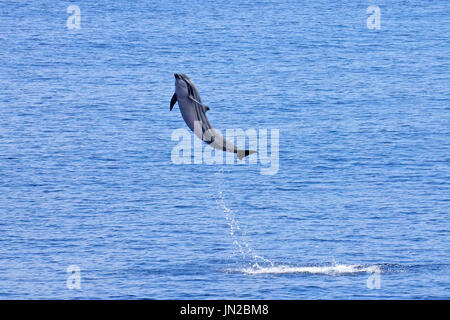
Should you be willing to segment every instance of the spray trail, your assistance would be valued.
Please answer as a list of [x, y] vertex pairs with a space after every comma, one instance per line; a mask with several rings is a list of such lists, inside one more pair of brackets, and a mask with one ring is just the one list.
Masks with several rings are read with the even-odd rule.
[[225, 215], [225, 218], [229, 227], [229, 233], [233, 242], [235, 249], [235, 254], [240, 255], [244, 263], [248, 264], [249, 268], [255, 268], [259, 269], [265, 266], [275, 267], [271, 261], [260, 256], [255, 253], [255, 252], [250, 246], [245, 234], [240, 227], [235, 213], [232, 209], [228, 207], [225, 201], [223, 189], [224, 181], [224, 170], [222, 166], [218, 173], [219, 178], [218, 191], [218, 196], [216, 201], [219, 206], [223, 211]]

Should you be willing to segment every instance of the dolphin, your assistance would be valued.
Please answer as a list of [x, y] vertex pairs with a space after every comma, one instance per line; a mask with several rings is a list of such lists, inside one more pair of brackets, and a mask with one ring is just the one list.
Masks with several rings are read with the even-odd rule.
[[232, 143], [223, 138], [223, 136], [216, 130], [212, 126], [206, 116], [206, 112], [211, 109], [202, 103], [198, 90], [190, 78], [184, 74], [175, 73], [175, 92], [172, 97], [170, 104], [170, 112], [177, 101], [183, 118], [187, 125], [195, 134], [200, 139], [216, 149], [237, 154], [240, 161], [245, 157], [256, 152], [252, 150], [240, 150]]

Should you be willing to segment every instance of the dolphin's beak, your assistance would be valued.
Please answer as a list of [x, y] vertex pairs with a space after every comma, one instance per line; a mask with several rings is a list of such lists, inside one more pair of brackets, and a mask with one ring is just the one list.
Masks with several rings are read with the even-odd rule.
[[179, 77], [180, 76], [176, 73], [174, 73], [174, 76], [177, 80]]

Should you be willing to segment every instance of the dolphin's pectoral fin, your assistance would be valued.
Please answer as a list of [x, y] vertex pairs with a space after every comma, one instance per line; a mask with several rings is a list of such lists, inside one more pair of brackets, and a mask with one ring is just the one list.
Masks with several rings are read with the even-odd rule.
[[207, 106], [203, 105], [204, 111], [205, 113], [211, 109]]
[[177, 101], [177, 98], [176, 93], [174, 93], [171, 99], [170, 104], [170, 112], [173, 108], [173, 107]]

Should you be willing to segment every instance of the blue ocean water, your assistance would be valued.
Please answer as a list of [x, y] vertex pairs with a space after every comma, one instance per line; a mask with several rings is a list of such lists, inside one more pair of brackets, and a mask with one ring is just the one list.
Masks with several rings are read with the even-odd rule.
[[[450, 295], [449, 203], [450, 159], [450, 4], [446, 1], [237, 1], [175, 1], [117, 2], [99, 0], [90, 2], [48, 1], [0, 1], [0, 299], [427, 299], [448, 299]], [[177, 106], [169, 113], [169, 102], [174, 91], [174, 72], [187, 73], [196, 84], [204, 101], [211, 109], [207, 115], [215, 128], [280, 129], [279, 169], [276, 175], [261, 175], [260, 164], [230, 165], [175, 165], [171, 160], [173, 130], [186, 127]], [[68, 5], [79, 5], [82, 29], [67, 29]], [[367, 29], [369, 5], [379, 5], [381, 29]], [[70, 289], [68, 266], [79, 266], [80, 289]]]

